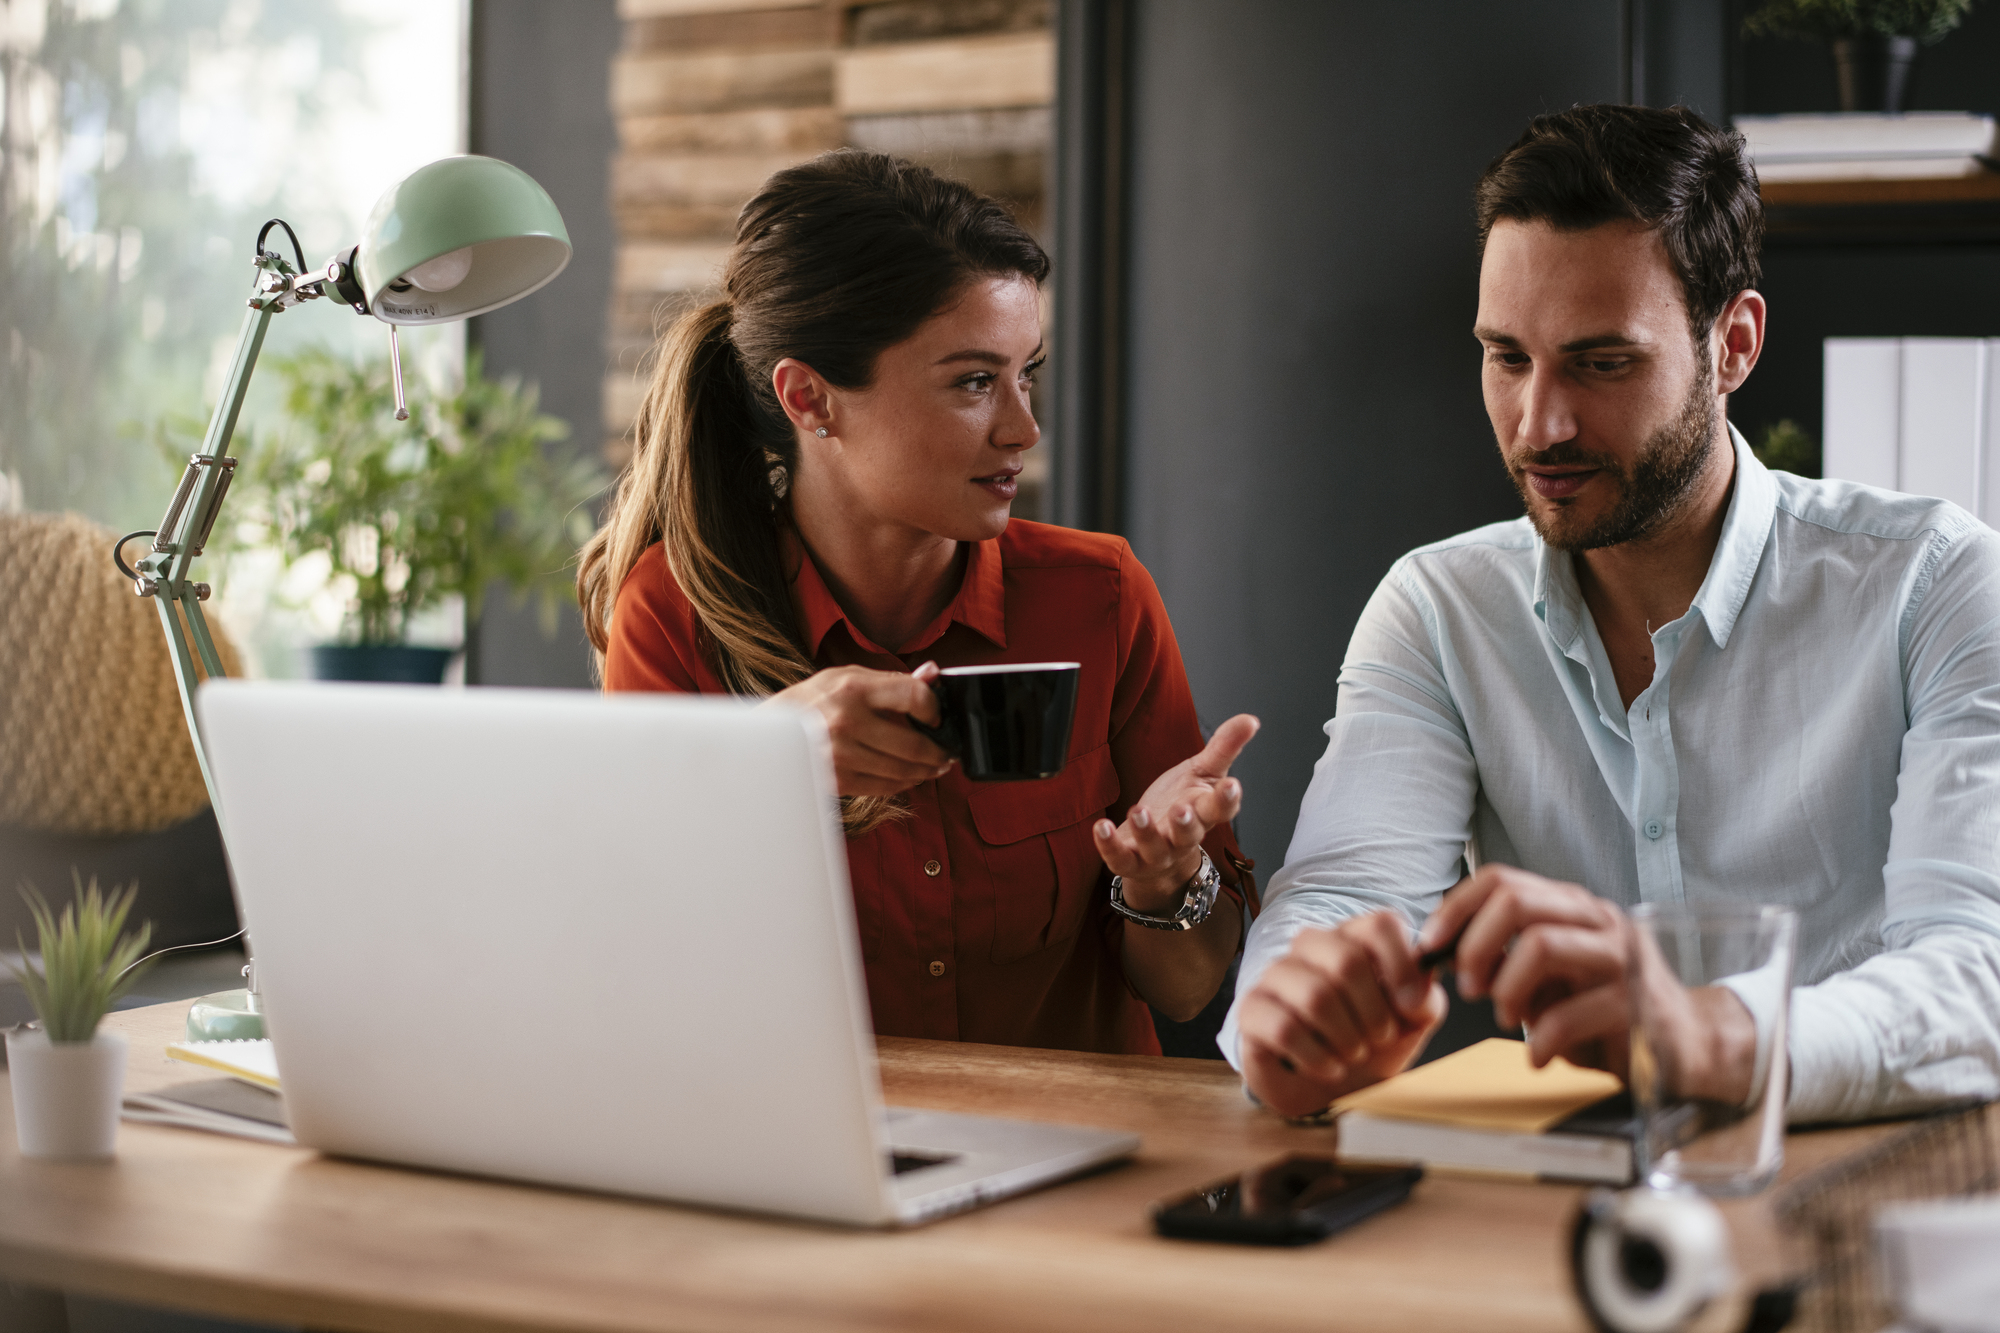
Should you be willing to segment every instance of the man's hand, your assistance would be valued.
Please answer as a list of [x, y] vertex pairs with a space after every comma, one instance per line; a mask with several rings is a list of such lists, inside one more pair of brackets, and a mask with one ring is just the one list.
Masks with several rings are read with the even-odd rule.
[[1405, 1069], [1443, 1019], [1449, 1006], [1442, 987], [1418, 968], [1403, 917], [1393, 912], [1379, 912], [1348, 921], [1333, 930], [1301, 930], [1287, 955], [1271, 966], [1243, 998], [1237, 1012], [1243, 1074], [1250, 1088], [1264, 1104], [1287, 1116], [1307, 1115], [1323, 1109], [1336, 1098]]
[[938, 676], [936, 664], [927, 662], [910, 674], [847, 666], [824, 669], [771, 697], [775, 701], [817, 709], [824, 717], [831, 737], [837, 789], [840, 795], [894, 795], [949, 771], [951, 755], [909, 725], [910, 716], [936, 727], [942, 720], [937, 698], [928, 683]]
[[[1633, 1013], [1628, 979], [1636, 933], [1622, 910], [1578, 885], [1559, 882], [1510, 867], [1488, 863], [1453, 888], [1419, 934], [1418, 947], [1427, 951], [1458, 938], [1453, 964], [1461, 994], [1469, 999], [1491, 995], [1497, 1022], [1506, 1027], [1527, 1024], [1531, 1063], [1540, 1068], [1559, 1055], [1575, 1063], [1628, 1077]], [[1755, 1021], [1733, 991], [1717, 986], [1685, 988], [1654, 950], [1642, 947], [1646, 1001], [1661, 1064], [1675, 1096], [1703, 1098], [1737, 1106], [1749, 1098], [1756, 1053]]]
[[1617, 906], [1583, 888], [1502, 865], [1486, 864], [1455, 886], [1419, 932], [1417, 948], [1427, 951], [1458, 939], [1453, 965], [1460, 994], [1468, 1000], [1491, 995], [1496, 1022], [1506, 1029], [1528, 1024], [1530, 1059], [1539, 1068], [1559, 1054], [1578, 1064], [1626, 1075], [1631, 1018], [1625, 978], [1630, 926]]

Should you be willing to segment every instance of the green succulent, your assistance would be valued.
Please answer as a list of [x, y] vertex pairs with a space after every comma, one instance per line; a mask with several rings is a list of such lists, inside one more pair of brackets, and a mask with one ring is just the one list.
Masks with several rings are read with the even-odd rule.
[[151, 965], [145, 954], [152, 933], [149, 922], [132, 935], [123, 931], [137, 892], [137, 885], [104, 896], [93, 877], [87, 886], [79, 884], [74, 902], [65, 905], [58, 918], [40, 892], [28, 884], [20, 887], [38, 931], [40, 968], [30, 962], [26, 943], [16, 934], [23, 962], [9, 965], [52, 1043], [86, 1043], [92, 1040], [101, 1019]]

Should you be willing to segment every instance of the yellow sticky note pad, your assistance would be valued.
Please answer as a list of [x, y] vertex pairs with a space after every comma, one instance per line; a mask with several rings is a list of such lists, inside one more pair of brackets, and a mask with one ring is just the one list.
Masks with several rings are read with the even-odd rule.
[[1333, 1106], [1339, 1111], [1361, 1110], [1372, 1116], [1516, 1133], [1540, 1133], [1586, 1107], [1620, 1091], [1624, 1084], [1613, 1074], [1579, 1067], [1559, 1057], [1540, 1070], [1531, 1067], [1524, 1041], [1491, 1038], [1339, 1099]]

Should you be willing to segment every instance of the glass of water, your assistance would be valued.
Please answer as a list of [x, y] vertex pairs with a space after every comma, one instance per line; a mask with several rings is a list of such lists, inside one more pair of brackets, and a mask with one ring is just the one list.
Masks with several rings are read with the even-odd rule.
[[[1631, 1039], [1630, 1082], [1640, 1116], [1638, 1162], [1641, 1179], [1661, 1190], [1688, 1184], [1709, 1195], [1753, 1194], [1771, 1182], [1782, 1165], [1788, 1076], [1787, 1030], [1797, 925], [1796, 912], [1779, 906], [1642, 904], [1629, 913], [1634, 927], [1628, 980], [1634, 1021]], [[1734, 993], [1770, 1037], [1760, 1054], [1749, 1099], [1737, 1105], [1702, 1097], [1678, 1068], [1670, 1033], [1690, 1012], [1689, 989], [1720, 986]]]

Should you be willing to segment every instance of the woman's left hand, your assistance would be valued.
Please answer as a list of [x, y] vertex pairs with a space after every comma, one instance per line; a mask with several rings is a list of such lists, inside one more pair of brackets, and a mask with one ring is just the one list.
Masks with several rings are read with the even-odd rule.
[[1199, 845], [1213, 827], [1233, 819], [1241, 808], [1241, 782], [1227, 775], [1230, 767], [1261, 725], [1256, 717], [1238, 714], [1218, 726], [1204, 750], [1161, 774], [1131, 808], [1122, 826], [1103, 818], [1094, 826], [1095, 844], [1109, 870], [1123, 878], [1122, 899], [1137, 911], [1170, 914], [1200, 864]]

